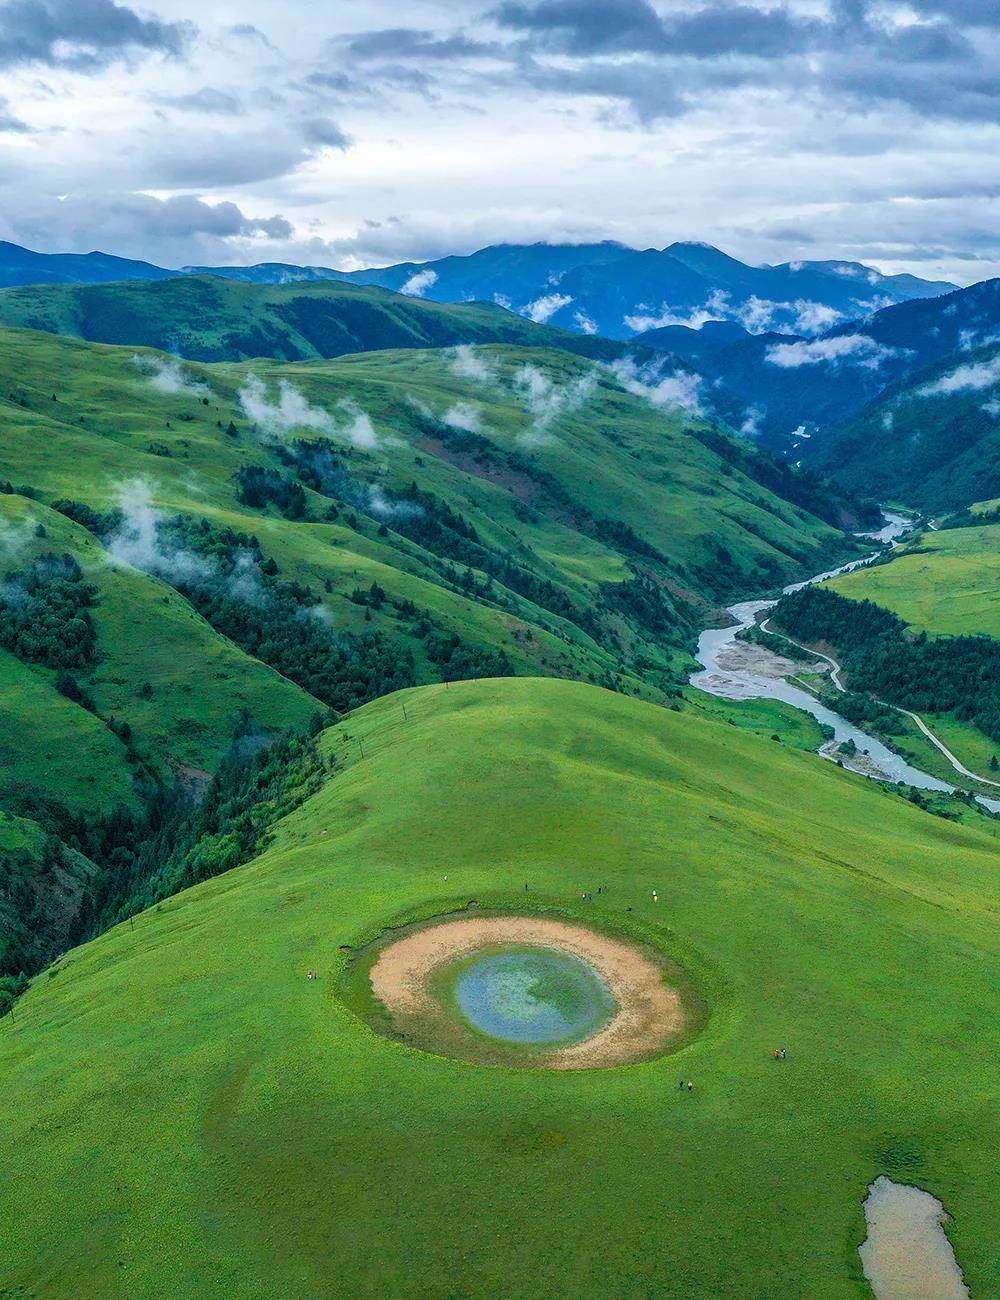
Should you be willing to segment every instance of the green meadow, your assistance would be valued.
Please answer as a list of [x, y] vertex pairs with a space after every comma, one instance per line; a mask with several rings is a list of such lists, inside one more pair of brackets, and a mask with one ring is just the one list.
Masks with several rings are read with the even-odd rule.
[[[870, 600], [896, 613], [916, 631], [933, 635], [987, 635], [1000, 638], [1000, 524], [924, 531], [887, 563], [863, 568], [832, 579], [828, 585], [845, 597]], [[1000, 775], [989, 767], [1000, 746], [972, 724], [948, 714], [933, 714], [924, 718], [937, 736], [972, 772], [1000, 781]], [[908, 725], [904, 745], [915, 763], [939, 777], [952, 780], [955, 769], [915, 727]]]
[[918, 541], [909, 545], [889, 563], [856, 570], [832, 580], [829, 585], [843, 595], [856, 599], [869, 599], [894, 611], [914, 628], [935, 635], [985, 634], [1000, 638], [1000, 524], [984, 526], [922, 531]]
[[[880, 1173], [930, 1189], [954, 1216], [947, 1229], [973, 1297], [1000, 1290], [994, 1235], [998, 949], [995, 841], [975, 830], [932, 817], [869, 781], [735, 727], [567, 681], [509, 679], [429, 686], [374, 701], [322, 735], [331, 770], [322, 789], [281, 823], [271, 846], [255, 862], [180, 894], [65, 956], [35, 982], [0, 1029], [0, 1067], [5, 1085], [2, 1285], [14, 1296], [584, 1295], [850, 1298], [868, 1294], [858, 1259], [866, 1185]], [[636, 936], [682, 964], [708, 1004], [708, 1022], [678, 1053], [633, 1067], [572, 1072], [483, 1068], [426, 1054], [378, 1036], [336, 998], [347, 952], [391, 925], [467, 907], [529, 905]], [[584, 904], [580, 894], [601, 882], [609, 891]]]

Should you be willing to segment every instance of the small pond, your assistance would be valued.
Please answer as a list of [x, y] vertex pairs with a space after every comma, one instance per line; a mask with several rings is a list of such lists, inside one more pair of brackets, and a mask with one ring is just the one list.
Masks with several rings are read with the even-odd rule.
[[532, 1045], [561, 1045], [588, 1039], [612, 1019], [618, 1008], [605, 980], [590, 964], [570, 953], [539, 947], [513, 947], [504, 949], [480, 951], [454, 964], [443, 975], [446, 988], [465, 1021], [478, 1032], [509, 1043]]

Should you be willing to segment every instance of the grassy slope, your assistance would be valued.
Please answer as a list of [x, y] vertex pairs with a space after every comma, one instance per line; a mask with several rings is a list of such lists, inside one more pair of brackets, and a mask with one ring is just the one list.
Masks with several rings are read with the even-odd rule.
[[385, 289], [331, 281], [282, 285], [257, 285], [207, 276], [159, 281], [130, 281], [91, 285], [30, 285], [0, 290], [0, 324], [43, 330], [101, 343], [154, 347], [206, 362], [266, 356], [293, 361], [375, 349], [497, 342], [570, 346], [593, 355], [619, 355], [622, 348], [601, 341], [588, 345], [579, 336], [536, 324], [491, 303], [441, 304], [404, 296]]
[[840, 594], [856, 599], [869, 599], [894, 611], [910, 625], [933, 635], [985, 634], [1000, 638], [1000, 524], [987, 526], [922, 532], [918, 543], [905, 549], [888, 564], [861, 569], [838, 577], [829, 584]]
[[[184, 894], [67, 956], [27, 994], [0, 1033], [5, 1115], [0, 1148], [18, 1177], [0, 1192], [5, 1255], [0, 1283], [50, 1296], [580, 1295], [773, 1297], [777, 1289], [820, 1300], [866, 1295], [857, 1254], [866, 1184], [880, 1171], [931, 1189], [956, 1217], [948, 1230], [974, 1296], [1000, 1288], [989, 1220], [997, 1133], [991, 1064], [997, 1058], [994, 841], [924, 814], [870, 783], [740, 731], [576, 684], [536, 680], [470, 683], [417, 691], [375, 702], [329, 733], [325, 743], [342, 767], [321, 793], [286, 821], [263, 859]], [[699, 975], [713, 1008], [707, 1030], [677, 1056], [637, 1067], [574, 1074], [496, 1071], [422, 1055], [374, 1036], [332, 1000], [340, 948], [415, 910], [445, 910], [470, 898], [523, 901], [523, 881], [568, 913], [650, 930]], [[581, 912], [580, 891], [600, 882], [611, 891]], [[677, 1093], [679, 1076], [696, 1081], [693, 1096]], [[783, 1066], [770, 1059], [774, 1045], [789, 1049]]]
[[[165, 776], [179, 765], [212, 770], [230, 744], [237, 716], [246, 709], [260, 728], [304, 728], [321, 705], [300, 689], [217, 634], [176, 592], [154, 578], [125, 565], [113, 565], [102, 547], [86, 530], [35, 500], [0, 495], [0, 524], [23, 539], [16, 550], [0, 556], [0, 579], [45, 553], [74, 554], [98, 592], [92, 614], [97, 631], [98, 662], [91, 673], [76, 673], [93, 698], [99, 715], [131, 724], [140, 761]], [[55, 731], [50, 745], [17, 745], [0, 748], [0, 780], [43, 789], [77, 811], [100, 812], [111, 802], [127, 802], [131, 783], [122, 745], [99, 718], [55, 693], [55, 671], [24, 665], [6, 654], [3, 662], [22, 685], [5, 695], [2, 707], [13, 711], [20, 705], [40, 728]], [[147, 682], [152, 691], [148, 700], [138, 693]], [[45, 528], [44, 538], [33, 536], [33, 525]], [[36, 761], [44, 766], [40, 774], [29, 770]], [[12, 726], [7, 737], [19, 735]]]
[[[393, 531], [380, 538], [376, 520], [293, 523], [238, 506], [233, 476], [243, 464], [281, 464], [240, 413], [236, 396], [251, 371], [272, 386], [282, 377], [327, 411], [349, 398], [370, 414], [382, 444], [373, 454], [345, 448], [357, 483], [404, 488], [413, 480], [462, 511], [492, 548], [509, 551], [585, 609], [594, 599], [601, 583], [629, 578], [627, 560], [614, 544], [585, 535], [562, 505], [547, 503], [530, 476], [504, 468], [514, 452], [555, 477], [572, 498], [595, 514], [624, 520], [668, 555], [675, 586], [698, 603], [705, 584], [691, 569], [715, 565], [720, 543], [732, 553], [732, 582], [758, 587], [817, 566], [841, 535], [728, 466], [686, 430], [689, 422], [657, 412], [604, 381], [587, 405], [556, 423], [546, 443], [526, 451], [522, 441], [531, 421], [507, 382], [496, 391], [457, 377], [443, 352], [398, 352], [288, 367], [265, 363], [188, 370], [212, 387], [208, 406], [196, 395], [158, 393], [132, 363], [132, 350], [103, 348], [33, 332], [7, 332], [0, 365], [1, 474], [36, 487], [46, 499], [68, 496], [104, 507], [121, 481], [146, 477], [160, 505], [259, 534], [289, 578], [330, 579], [335, 589], [325, 600], [337, 626], [359, 631], [365, 612], [347, 599], [354, 588], [377, 580], [392, 597], [431, 609], [440, 625], [475, 645], [504, 648], [519, 671], [600, 676], [619, 661], [579, 628], [509, 592], [504, 609], [472, 602], [444, 582], [431, 556]], [[440, 413], [457, 400], [475, 401], [501, 466], [495, 474], [428, 441], [411, 396]], [[531, 361], [561, 385], [579, 377], [586, 363], [557, 352], [500, 348], [485, 354], [509, 378], [517, 366]], [[626, 657], [640, 652], [662, 667], [672, 658], [652, 642], [636, 644], [635, 628], [623, 630]], [[384, 611], [376, 615], [374, 627], [403, 637], [407, 635]], [[310, 516], [319, 521], [330, 503], [311, 495]], [[217, 428], [233, 417], [242, 433], [235, 440]], [[54, 402], [51, 375], [59, 376]]]
[[123, 744], [94, 716], [56, 692], [50, 674], [24, 664], [5, 651], [0, 651], [0, 803], [17, 806], [23, 798], [40, 798], [61, 803], [75, 813], [100, 814], [131, 801], [132, 779]]
[[[857, 570], [834, 579], [829, 585], [845, 597], [870, 600], [892, 610], [917, 630], [936, 635], [1000, 635], [1000, 525], [987, 526], [922, 532], [919, 541], [899, 553], [890, 563]], [[935, 715], [931, 723], [936, 734], [970, 770], [995, 779], [987, 766], [999, 747], [976, 727], [947, 715]], [[915, 731], [906, 738], [906, 746], [928, 770], [949, 780], [954, 771], [934, 747]]]

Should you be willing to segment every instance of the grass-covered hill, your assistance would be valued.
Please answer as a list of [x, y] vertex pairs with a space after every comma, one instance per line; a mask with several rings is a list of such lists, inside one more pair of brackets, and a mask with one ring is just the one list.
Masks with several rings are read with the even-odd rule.
[[888, 389], [851, 419], [831, 431], [807, 453], [808, 463], [822, 472], [828, 472], [849, 489], [863, 484], [868, 492], [908, 503], [933, 513], [961, 510], [975, 502], [1000, 496], [1000, 347], [995, 343], [953, 352]]
[[[866, 1188], [878, 1173], [931, 1189], [953, 1216], [946, 1227], [973, 1297], [1000, 1291], [994, 1235], [997, 929], [995, 839], [929, 816], [872, 783], [743, 732], [576, 683], [524, 679], [433, 686], [376, 701], [320, 737], [329, 773], [256, 862], [185, 892], [65, 956], [29, 990], [0, 1031], [4, 1092], [1, 1287], [15, 1295], [156, 1297], [495, 1296], [808, 1296], [812, 1300], [847, 1300], [867, 1294], [858, 1256]], [[425, 1054], [377, 1036], [337, 999], [345, 951], [392, 923], [467, 905], [524, 907], [527, 903], [643, 939], [683, 962], [706, 1003], [708, 1022], [680, 1053], [630, 1068], [575, 1072], [488, 1069]]]
[[1000, 640], [1000, 524], [984, 525], [921, 531], [917, 540], [901, 549], [889, 563], [867, 566], [836, 578], [826, 585], [855, 600], [868, 599], [895, 612], [915, 629], [935, 635], [988, 635]]
[[439, 347], [460, 344], [499, 343], [566, 347], [609, 359], [622, 353], [621, 346], [537, 324], [489, 302], [437, 304], [381, 288], [334, 281], [259, 285], [209, 276], [91, 284], [42, 284], [0, 289], [0, 324], [47, 331], [102, 343], [152, 347], [202, 361], [237, 360], [262, 356], [295, 361], [380, 349]]
[[[290, 732], [302, 736], [316, 719], [410, 684], [501, 674], [575, 677], [661, 700], [674, 696], [700, 625], [737, 593], [768, 590], [851, 552], [855, 544], [805, 507], [829, 505], [821, 490], [705, 421], [659, 410], [599, 366], [560, 351], [509, 347], [394, 351], [305, 364], [184, 365], [169, 356], [7, 329], [0, 348], [0, 713], [0, 809], [27, 819], [97, 865], [103, 883], [77, 919], [82, 934], [176, 886], [148, 882], [178, 843], [182, 795], [197, 797], [214, 774]], [[243, 856], [255, 830], [217, 856], [178, 868], [186, 881], [209, 875]]]

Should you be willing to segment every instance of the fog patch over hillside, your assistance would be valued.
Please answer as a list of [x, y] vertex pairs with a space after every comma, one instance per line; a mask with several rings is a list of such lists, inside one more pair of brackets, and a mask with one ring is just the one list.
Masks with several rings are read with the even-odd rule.
[[285, 379], [279, 380], [277, 401], [270, 399], [265, 385], [259, 377], [250, 373], [237, 398], [245, 414], [257, 428], [275, 438], [284, 439], [293, 431], [309, 430], [344, 440], [363, 450], [374, 450], [380, 443], [369, 416], [351, 399], [343, 398], [338, 401], [332, 413], [318, 406], [313, 406], [295, 386]]
[[414, 273], [401, 287], [400, 292], [406, 296], [422, 297], [436, 282], [438, 278], [437, 272], [428, 268]]
[[868, 335], [858, 333], [819, 339], [812, 341], [799, 341], [774, 345], [768, 348], [765, 356], [766, 362], [781, 369], [789, 369], [820, 364], [833, 365], [848, 364], [874, 370], [893, 357], [906, 355], [908, 350], [882, 345]]
[[0, 562], [7, 564], [14, 562], [27, 545], [38, 527], [36, 520], [30, 516], [17, 524], [0, 517]]
[[494, 383], [497, 379], [497, 372], [473, 345], [462, 344], [451, 350], [450, 360], [453, 371], [460, 378], [482, 383]]
[[703, 414], [702, 397], [702, 376], [678, 369], [665, 374], [662, 362], [650, 362], [639, 366], [634, 359], [626, 357], [611, 363], [608, 368], [622, 387], [631, 394], [642, 398], [658, 409], [680, 409], [695, 415]]
[[554, 293], [541, 296], [523, 307], [521, 313], [536, 323], [545, 324], [559, 311], [573, 302], [573, 297], [564, 294]]
[[922, 397], [948, 396], [959, 393], [979, 391], [989, 388], [1000, 382], [1000, 354], [987, 361], [963, 365], [938, 379], [916, 389], [918, 395]]
[[[757, 334], [773, 330], [790, 331], [797, 335], [815, 336], [844, 321], [844, 313], [822, 302], [800, 298], [790, 301], [777, 301], [752, 295], [743, 302], [734, 303], [728, 290], [715, 289], [703, 304], [683, 312], [663, 303], [656, 314], [640, 306], [635, 313], [623, 317], [627, 327], [639, 333], [654, 329], [676, 326], [697, 330], [710, 321], [734, 321], [750, 333]], [[858, 303], [860, 314], [889, 304], [890, 300]]]
[[450, 427], [474, 433], [480, 432], [483, 426], [481, 409], [474, 404], [466, 401], [459, 401], [447, 408], [441, 417], [442, 421]]
[[161, 538], [162, 515], [153, 505], [152, 489], [145, 479], [135, 479], [120, 485], [116, 495], [116, 504], [122, 517], [119, 525], [107, 542], [108, 554], [116, 561], [160, 577], [169, 582], [205, 580], [213, 568], [206, 560], [190, 551], [174, 547]]
[[512, 388], [523, 403], [531, 418], [530, 427], [519, 434], [519, 440], [525, 445], [539, 445], [549, 437], [552, 426], [557, 419], [578, 409], [590, 398], [597, 386], [597, 373], [592, 369], [563, 385], [559, 385], [537, 366], [526, 364], [518, 367], [512, 377]]
[[185, 372], [179, 359], [174, 357], [146, 356], [135, 354], [132, 358], [132, 364], [143, 374], [154, 389], [165, 394], [185, 394], [201, 397], [209, 396], [211, 390], [208, 384], [194, 379]]

